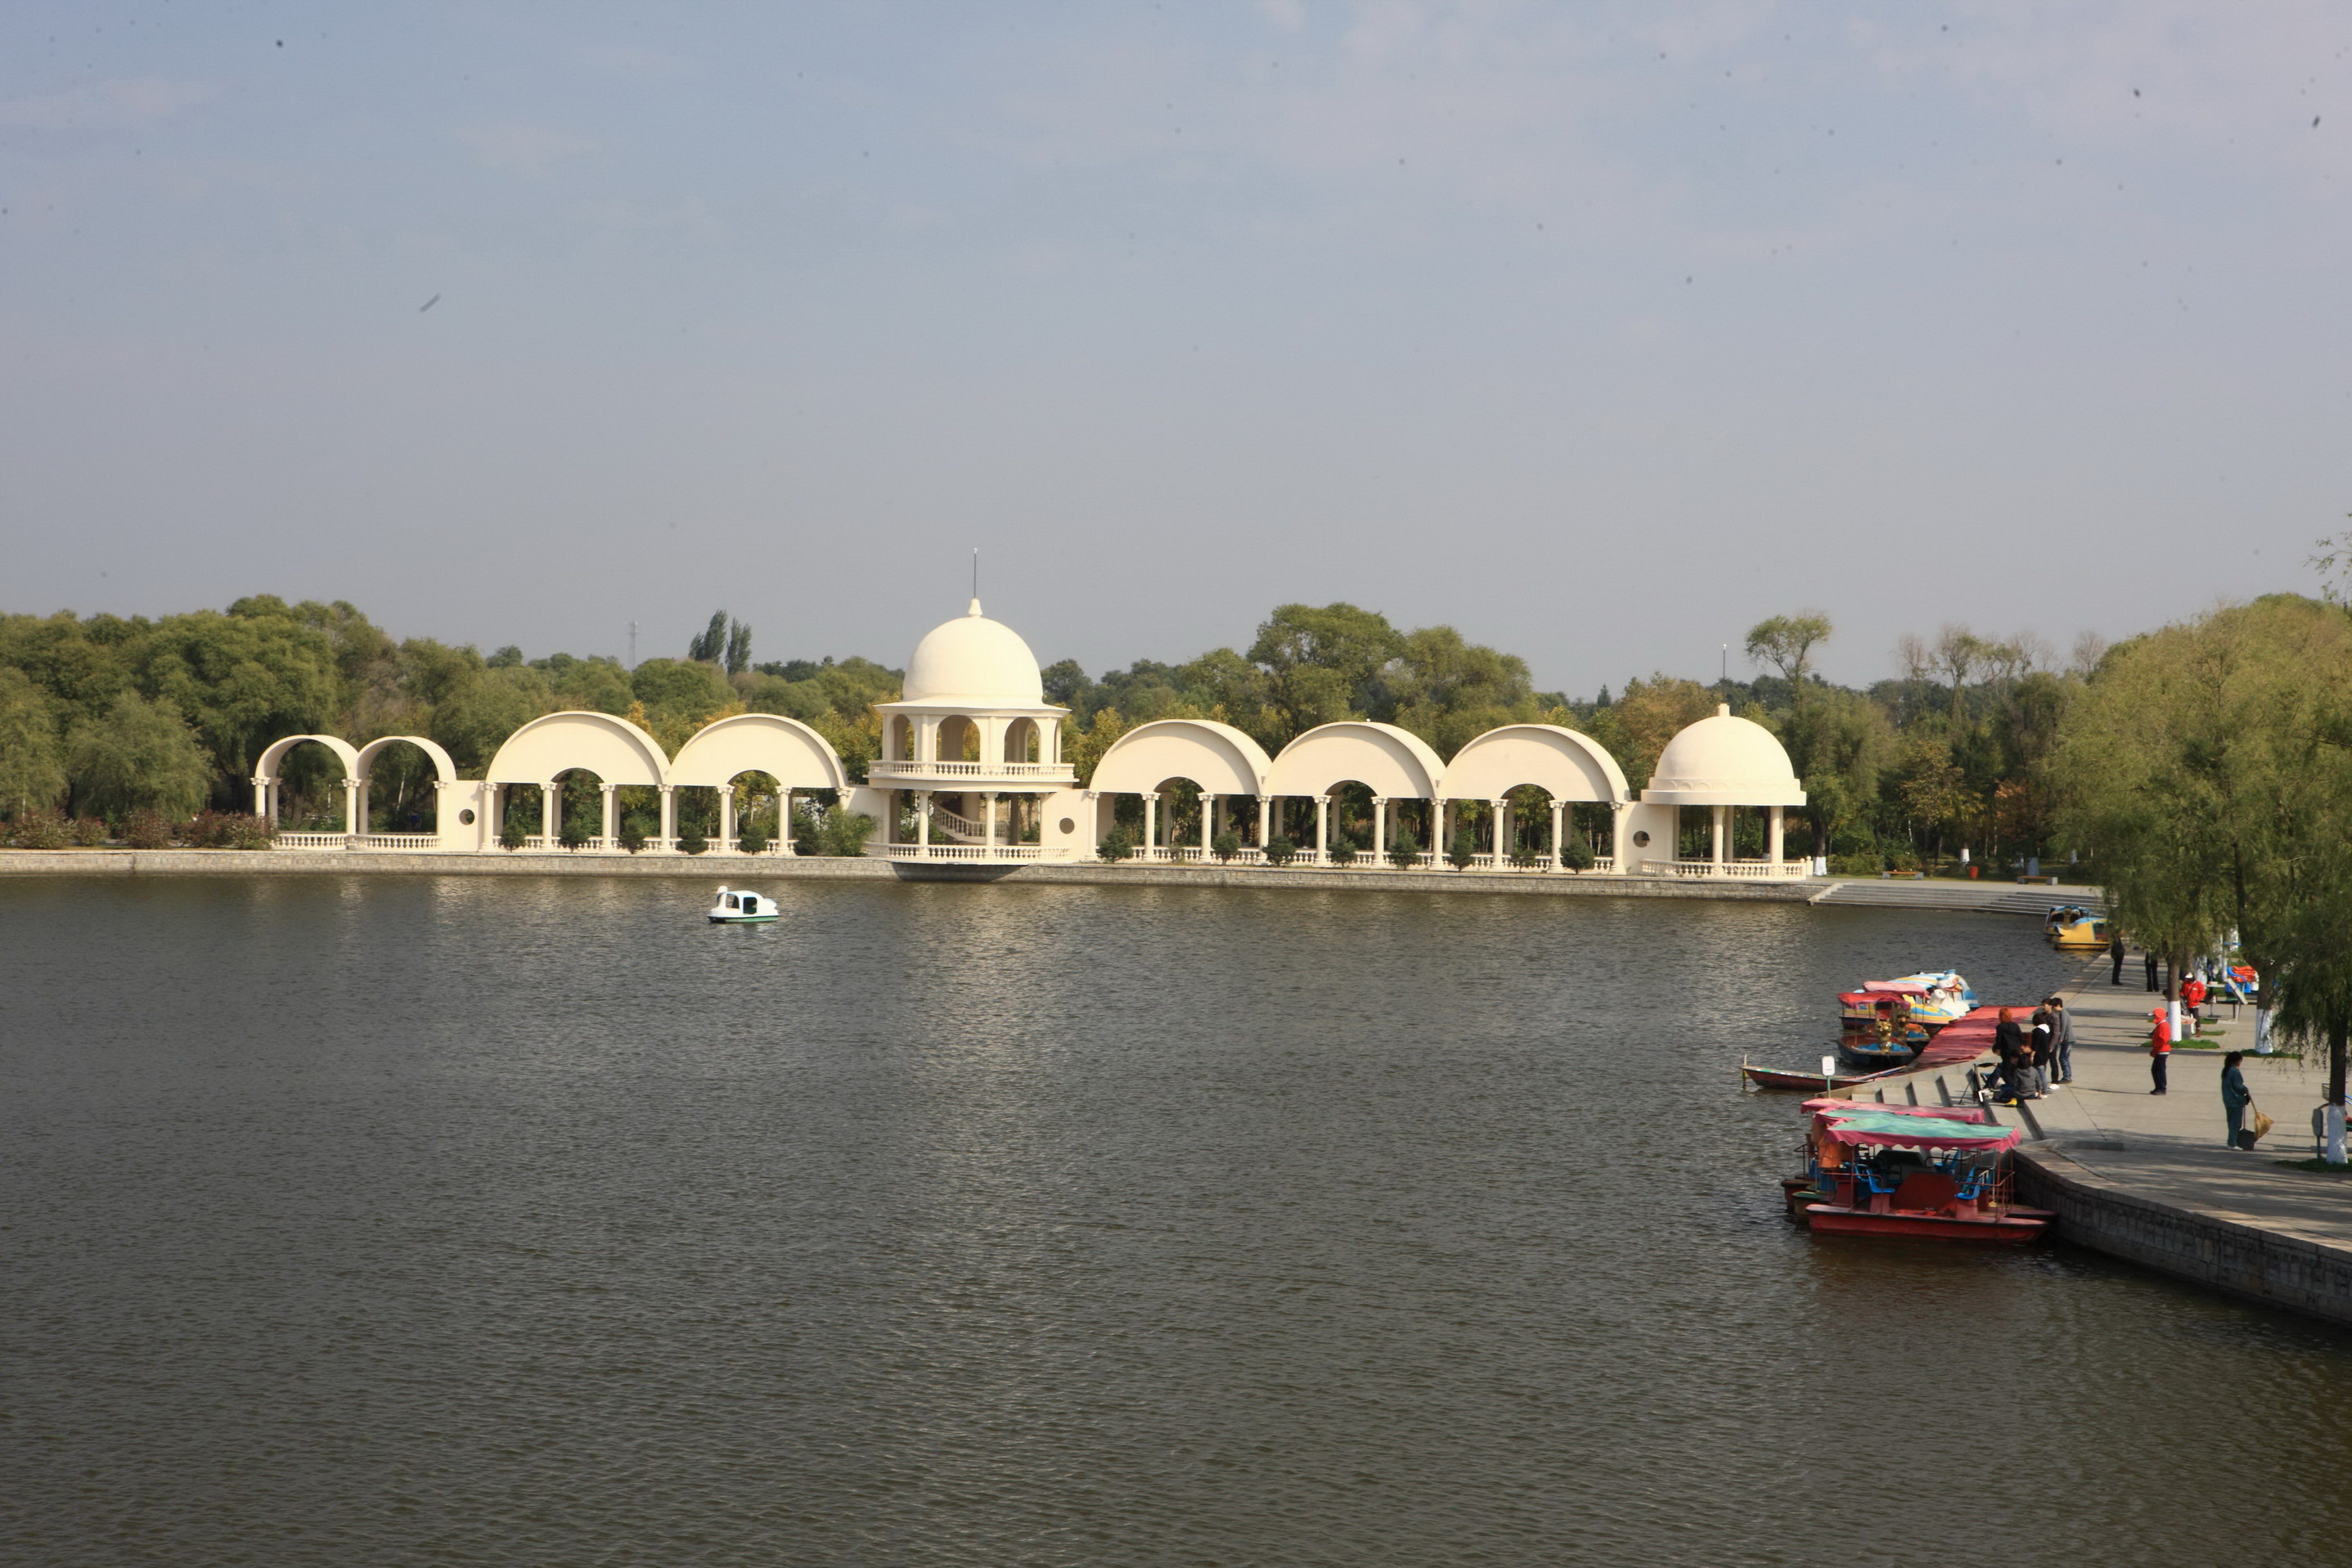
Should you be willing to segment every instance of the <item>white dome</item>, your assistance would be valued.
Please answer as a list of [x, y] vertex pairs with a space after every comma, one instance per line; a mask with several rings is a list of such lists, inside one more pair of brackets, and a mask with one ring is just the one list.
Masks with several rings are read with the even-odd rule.
[[1731, 716], [1727, 705], [1718, 705], [1717, 713], [1681, 730], [1665, 745], [1643, 800], [1661, 805], [1802, 805], [1806, 800], [1784, 747], [1769, 731], [1752, 721]]
[[976, 597], [965, 616], [941, 624], [921, 639], [908, 662], [902, 701], [979, 708], [1034, 708], [1045, 706], [1039, 664], [1024, 641], [1009, 627], [985, 617]]

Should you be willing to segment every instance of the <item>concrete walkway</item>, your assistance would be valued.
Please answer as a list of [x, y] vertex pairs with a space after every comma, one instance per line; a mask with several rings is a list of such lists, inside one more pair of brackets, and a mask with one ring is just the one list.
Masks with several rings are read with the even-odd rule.
[[[2171, 1054], [2167, 1095], [2153, 1095], [2146, 1041], [2159, 997], [2144, 990], [2144, 968], [2136, 956], [2125, 966], [2123, 987], [2110, 986], [2105, 961], [2089, 967], [2063, 995], [2075, 1019], [2074, 1081], [2028, 1106], [2048, 1148], [2100, 1176], [2189, 1208], [2352, 1247], [2352, 1178], [2284, 1169], [2276, 1161], [2311, 1157], [2310, 1114], [2325, 1100], [2325, 1061], [2252, 1055], [2253, 1009], [2208, 1007], [2209, 1032], [2221, 1039], [2217, 1049], [2176, 1049]], [[2232, 1048], [2249, 1051], [2242, 1068], [2255, 1103], [2277, 1123], [2253, 1152], [2226, 1148], [2219, 1082], [2223, 1055]]]
[[[2146, 1042], [2158, 997], [2144, 990], [2144, 968], [2135, 953], [2114, 987], [2105, 958], [2084, 964], [2062, 991], [2076, 1021], [2073, 1082], [2021, 1108], [1997, 1107], [1998, 1119], [2028, 1131], [2021, 1156], [2021, 1195], [2058, 1213], [2058, 1232], [2069, 1239], [2244, 1297], [2352, 1323], [2352, 1177], [2287, 1169], [2277, 1162], [2311, 1157], [2310, 1113], [2324, 1097], [2325, 1062], [2248, 1055], [2243, 1069], [2256, 1105], [2275, 1118], [2276, 1126], [2253, 1152], [2226, 1147], [2218, 1080], [2226, 1049], [2252, 1049], [2252, 1010], [2219, 1008], [2216, 1049], [2177, 1049], [2170, 1057], [2168, 1093], [2153, 1095]], [[1967, 1096], [1966, 1069], [1944, 1068], [1873, 1082], [1864, 1097], [1936, 1104]]]
[[1814, 903], [1826, 904], [1948, 909], [2028, 915], [2039, 919], [2054, 904], [2076, 904], [2097, 915], [2105, 912], [2104, 895], [2095, 888], [2065, 884], [2019, 883], [2011, 881], [1885, 878], [1848, 880], [1815, 879]]

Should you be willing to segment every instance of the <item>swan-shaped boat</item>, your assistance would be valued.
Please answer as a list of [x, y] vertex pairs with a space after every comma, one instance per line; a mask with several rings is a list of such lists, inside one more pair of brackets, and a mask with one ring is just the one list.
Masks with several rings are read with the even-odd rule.
[[778, 919], [781, 912], [775, 901], [754, 892], [730, 889], [721, 885], [714, 904], [707, 914], [711, 924], [753, 924], [772, 922]]

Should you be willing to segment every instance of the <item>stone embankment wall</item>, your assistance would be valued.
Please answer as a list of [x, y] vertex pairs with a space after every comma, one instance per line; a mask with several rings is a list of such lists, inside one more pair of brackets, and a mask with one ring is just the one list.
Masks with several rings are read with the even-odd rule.
[[1284, 870], [1243, 867], [1076, 864], [992, 866], [845, 859], [736, 855], [479, 853], [315, 851], [70, 850], [55, 852], [0, 851], [0, 875], [347, 874], [666, 876], [719, 882], [794, 879], [1275, 887], [1582, 896], [1626, 896], [1807, 902], [1822, 892], [1819, 883], [1720, 882], [1558, 873], [1501, 873], [1323, 868]]
[[2069, 1240], [2244, 1298], [2352, 1324], [2352, 1248], [2302, 1236], [2294, 1231], [2170, 1205], [2135, 1192], [2053, 1151], [2019, 1151], [2019, 1191], [2023, 1202], [2055, 1211], [2058, 1232]]

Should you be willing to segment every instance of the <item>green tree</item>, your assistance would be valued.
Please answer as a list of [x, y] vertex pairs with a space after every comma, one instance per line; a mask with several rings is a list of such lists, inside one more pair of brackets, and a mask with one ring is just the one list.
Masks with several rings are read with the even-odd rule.
[[[2294, 994], [2292, 949], [2310, 954], [2303, 971], [2321, 994], [2332, 985], [2326, 946], [2313, 937], [2313, 921], [2352, 921], [2352, 903], [2332, 871], [2352, 793], [2337, 794], [2339, 735], [2352, 731], [2341, 695], [2352, 688], [2352, 622], [2339, 609], [2294, 595], [2275, 595], [2136, 639], [2111, 650], [2067, 715], [2053, 763], [2061, 841], [2091, 854], [2114, 916], [2152, 949], [2179, 960], [2207, 951], [2223, 931], [2235, 927], [2247, 959], [2263, 975], [2266, 1001], [2276, 975], [2281, 997]], [[2316, 999], [2295, 1016], [2326, 1033], [2324, 1009]]]
[[14, 818], [55, 806], [65, 793], [67, 782], [50, 699], [22, 671], [0, 664], [0, 815]]
[[1660, 673], [1646, 681], [1631, 679], [1612, 710], [1616, 743], [1625, 748], [1615, 754], [1633, 790], [1645, 788], [1666, 743], [1683, 728], [1712, 714], [1717, 705], [1717, 695], [1696, 683]]
[[1278, 606], [1260, 627], [1247, 657], [1270, 675], [1273, 705], [1284, 712], [1293, 734], [1369, 708], [1373, 699], [1375, 677], [1402, 652], [1402, 639], [1386, 617], [1343, 601], [1318, 608], [1297, 603]]
[[690, 640], [687, 658], [689, 662], [715, 664], [723, 659], [729, 632], [729, 617], [723, 610], [714, 613], [705, 630]]
[[554, 678], [552, 696], [558, 710], [592, 711], [615, 716], [626, 715], [636, 697], [632, 684], [614, 660], [601, 658], [572, 661]]
[[1759, 622], [1748, 632], [1744, 647], [1750, 660], [1774, 667], [1790, 687], [1792, 704], [1802, 706], [1811, 666], [1811, 650], [1831, 637], [1833, 627], [1826, 615], [1817, 612], [1805, 612], [1794, 616], [1778, 615]]
[[243, 612], [225, 615], [209, 611], [164, 618], [136, 648], [137, 683], [145, 694], [167, 705], [195, 729], [223, 785], [231, 789], [248, 776], [261, 749], [284, 735], [320, 730], [341, 716], [342, 694], [333, 643], [326, 634], [283, 613], [246, 599]]
[[151, 811], [176, 821], [191, 815], [209, 796], [214, 770], [194, 735], [169, 706], [125, 692], [118, 695], [104, 715], [78, 723], [68, 742], [66, 763], [77, 808], [119, 818], [136, 811]]
[[430, 736], [447, 749], [460, 768], [475, 774], [487, 766], [503, 741], [520, 726], [553, 709], [553, 697], [542, 673], [524, 666], [491, 666], [465, 681], [434, 710]]

